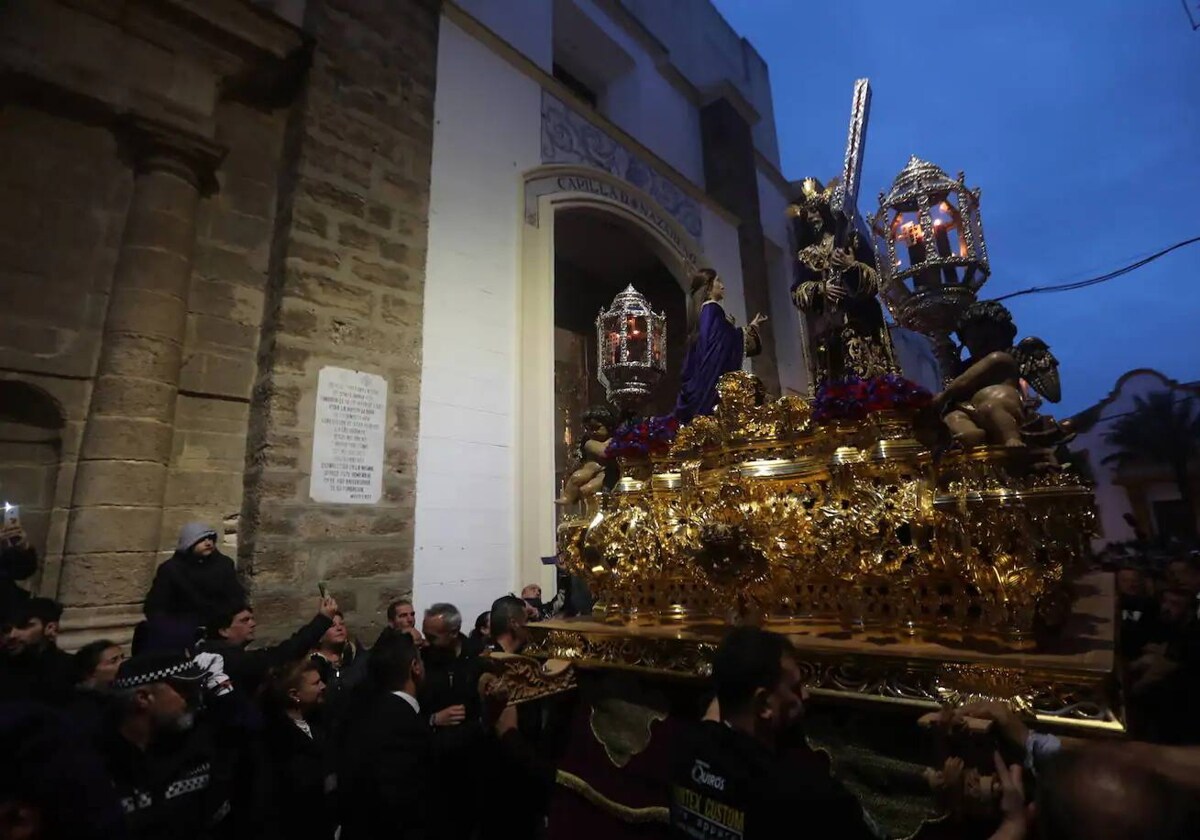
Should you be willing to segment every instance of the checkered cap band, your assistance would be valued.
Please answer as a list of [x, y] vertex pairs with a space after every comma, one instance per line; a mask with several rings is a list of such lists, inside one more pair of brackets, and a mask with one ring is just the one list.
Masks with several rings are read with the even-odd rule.
[[160, 662], [152, 663], [143, 663], [150, 667], [139, 667], [140, 663], [134, 658], [126, 662], [127, 668], [123, 666], [118, 674], [112, 685], [112, 689], [121, 690], [168, 680], [196, 681], [203, 677], [204, 671], [189, 660], [178, 660], [169, 664]]

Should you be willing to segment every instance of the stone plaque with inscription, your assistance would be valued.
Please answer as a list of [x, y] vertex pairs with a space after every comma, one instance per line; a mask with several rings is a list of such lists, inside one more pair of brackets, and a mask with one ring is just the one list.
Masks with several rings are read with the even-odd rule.
[[382, 376], [346, 369], [326, 366], [319, 371], [313, 438], [310, 496], [316, 502], [347, 504], [375, 504], [381, 498], [387, 402], [387, 382]]

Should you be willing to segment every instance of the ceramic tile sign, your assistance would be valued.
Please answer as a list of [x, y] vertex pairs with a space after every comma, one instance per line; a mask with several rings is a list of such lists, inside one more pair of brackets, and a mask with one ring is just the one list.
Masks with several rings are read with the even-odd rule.
[[311, 500], [324, 503], [345, 504], [376, 504], [381, 497], [384, 456], [387, 400], [387, 381], [380, 375], [329, 366], [319, 371], [315, 413], [310, 488]]

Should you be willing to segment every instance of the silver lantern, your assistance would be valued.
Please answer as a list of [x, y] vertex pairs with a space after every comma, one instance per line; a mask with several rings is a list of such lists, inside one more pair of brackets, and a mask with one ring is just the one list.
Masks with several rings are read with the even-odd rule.
[[609, 401], [622, 410], [634, 410], [647, 399], [666, 371], [666, 325], [664, 315], [653, 311], [645, 297], [630, 285], [614, 298], [608, 309], [602, 309], [596, 320], [598, 355], [598, 379], [605, 388]]
[[880, 208], [870, 222], [876, 239], [876, 256], [883, 298], [899, 325], [931, 337], [946, 382], [955, 376], [959, 351], [950, 337], [963, 311], [974, 301], [990, 272], [979, 207], [980, 190], [966, 187], [964, 173], [954, 180], [936, 165], [912, 156], [889, 190], [879, 195]]

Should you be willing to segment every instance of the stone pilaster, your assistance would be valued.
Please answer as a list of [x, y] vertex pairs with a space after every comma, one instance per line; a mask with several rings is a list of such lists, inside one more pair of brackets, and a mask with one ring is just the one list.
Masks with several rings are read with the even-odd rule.
[[58, 596], [66, 607], [133, 605], [142, 599], [155, 568], [181, 366], [198, 203], [222, 152], [212, 141], [145, 120], [129, 120], [120, 128], [135, 170], [134, 184], [112, 284], [97, 371], [79, 456]]

